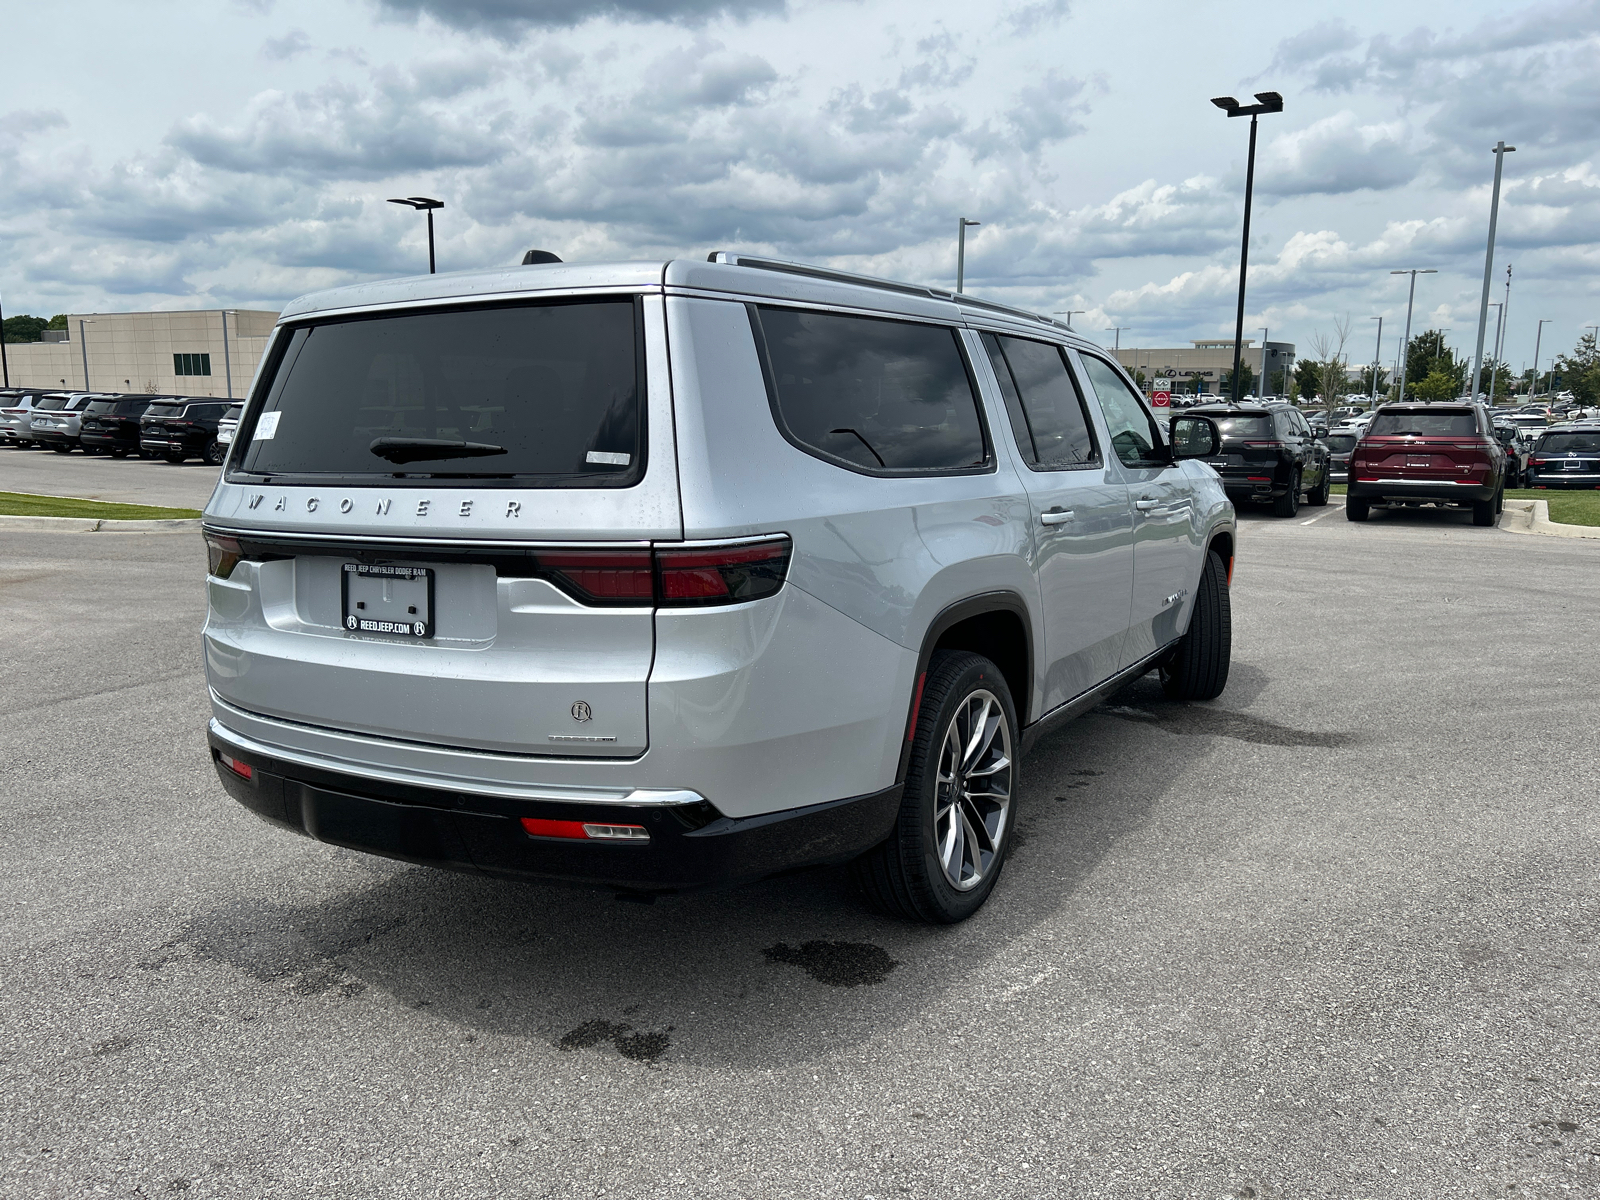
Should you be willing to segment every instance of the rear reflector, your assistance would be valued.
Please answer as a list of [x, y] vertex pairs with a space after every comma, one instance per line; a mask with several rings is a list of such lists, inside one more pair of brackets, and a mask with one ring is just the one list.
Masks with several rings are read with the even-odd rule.
[[250, 780], [253, 776], [253, 769], [250, 765], [234, 759], [226, 754], [219, 754], [219, 761], [230, 770], [243, 779]]
[[617, 825], [531, 818], [522, 818], [521, 823], [527, 833], [533, 836], [582, 840], [635, 841], [649, 841], [649, 832], [641, 825]]

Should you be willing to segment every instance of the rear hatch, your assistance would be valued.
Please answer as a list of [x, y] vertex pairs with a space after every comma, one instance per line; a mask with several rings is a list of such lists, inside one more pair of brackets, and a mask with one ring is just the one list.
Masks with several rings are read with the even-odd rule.
[[220, 700], [248, 711], [313, 725], [430, 744], [532, 755], [633, 757], [647, 749], [646, 688], [655, 650], [651, 541], [682, 539], [659, 298], [612, 295], [308, 320], [279, 331], [239, 429], [226, 476], [207, 512], [214, 561], [231, 553], [224, 530], [234, 531], [241, 560], [230, 572], [214, 566], [207, 632], [207, 675]]
[[188, 426], [183, 420], [183, 413], [186, 405], [180, 402], [160, 402], [151, 405], [140, 419], [140, 436], [153, 441], [164, 442], [181, 440]]
[[1530, 467], [1541, 477], [1553, 476], [1579, 483], [1588, 484], [1600, 478], [1600, 430], [1573, 430], [1548, 433], [1540, 440], [1530, 459]]
[[1394, 481], [1419, 484], [1436, 483], [1482, 485], [1492, 473], [1495, 459], [1504, 455], [1500, 447], [1478, 431], [1477, 414], [1470, 407], [1432, 405], [1423, 407], [1386, 407], [1372, 420], [1359, 443], [1352, 460], [1357, 482]]
[[1358, 440], [1358, 435], [1350, 432], [1335, 432], [1327, 435], [1321, 439], [1329, 450], [1331, 475], [1341, 478], [1345, 475], [1350, 456]]
[[1218, 425], [1222, 440], [1219, 453], [1208, 460], [1225, 481], [1260, 482], [1273, 480], [1279, 464], [1282, 446], [1277, 437], [1272, 416], [1264, 411], [1236, 411], [1207, 413]]

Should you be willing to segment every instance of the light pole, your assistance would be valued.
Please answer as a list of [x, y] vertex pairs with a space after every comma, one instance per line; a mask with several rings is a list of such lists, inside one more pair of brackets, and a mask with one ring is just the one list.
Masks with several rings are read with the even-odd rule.
[[1240, 399], [1240, 365], [1242, 354], [1242, 337], [1245, 305], [1249, 234], [1253, 191], [1253, 178], [1258, 115], [1282, 112], [1284, 103], [1282, 96], [1275, 92], [1254, 93], [1259, 104], [1242, 107], [1234, 97], [1214, 97], [1211, 102], [1225, 111], [1230, 118], [1249, 115], [1251, 119], [1248, 155], [1239, 287], [1233, 372], [1233, 402], [1238, 403]]
[[408, 206], [414, 209], [426, 212], [429, 250], [429, 274], [435, 273], [435, 256], [433, 210], [444, 208], [444, 202], [426, 197], [413, 196], [408, 198], [390, 198], [388, 202]]
[[[1500, 343], [1501, 329], [1503, 317], [1503, 307], [1502, 302], [1490, 302], [1490, 306], [1496, 310], [1496, 330], [1493, 345], [1497, 349]], [[1497, 356], [1491, 368], [1490, 394], [1489, 403], [1492, 408], [1492, 399], [1494, 387], [1495, 371], [1498, 363]], [[1472, 398], [1476, 400], [1476, 392]]]
[[1381, 341], [1383, 322], [1383, 316], [1368, 317], [1378, 322], [1377, 339], [1375, 345], [1375, 351], [1373, 363], [1372, 380], [1370, 407], [1376, 408], [1377, 403], [1378, 379], [1381, 357]]
[[1538, 323], [1536, 334], [1536, 346], [1533, 361], [1533, 378], [1530, 390], [1530, 395], [1537, 394], [1538, 384], [1538, 365], [1542, 335], [1542, 325], [1548, 323], [1553, 323], [1553, 319], [1540, 319]]
[[1257, 396], [1265, 396], [1265, 389], [1270, 382], [1267, 378], [1267, 358], [1268, 354], [1267, 343], [1269, 332], [1268, 327], [1262, 327], [1263, 339], [1261, 354], [1261, 372], [1257, 384]]
[[80, 327], [80, 349], [83, 363], [84, 379], [84, 388], [86, 392], [90, 391], [89, 372], [87, 356], [85, 327], [87, 323], [93, 323], [92, 319], [80, 318], [78, 323]]
[[1071, 331], [1071, 317], [1074, 315], [1082, 315], [1088, 310], [1053, 310], [1053, 315], [1063, 315], [1067, 316], [1067, 328]]
[[1410, 274], [1410, 283], [1405, 330], [1399, 353], [1399, 385], [1398, 400], [1403, 403], [1405, 399], [1406, 370], [1411, 328], [1416, 275], [1426, 273], [1437, 273], [1436, 269], [1404, 269], [1391, 271], [1391, 275]]
[[227, 315], [237, 315], [236, 310], [222, 310], [221, 314], [226, 384], [226, 394], [229, 399], [233, 398], [231, 374], [231, 359], [229, 349]]
[[959, 218], [958, 229], [958, 256], [956, 290], [958, 294], [964, 293], [964, 267], [965, 237], [967, 228], [980, 226], [981, 222], [963, 217]]
[[9, 369], [4, 348], [5, 342], [3, 328], [4, 323], [3, 312], [3, 307], [0, 307], [0, 381], [0, 386], [9, 387]]
[[1515, 147], [1506, 145], [1502, 139], [1492, 150], [1495, 156], [1495, 164], [1485, 264], [1470, 393], [1475, 402], [1478, 393], [1487, 325], [1487, 309], [1491, 287], [1494, 250], [1503, 167], [1504, 153], [1515, 151]]

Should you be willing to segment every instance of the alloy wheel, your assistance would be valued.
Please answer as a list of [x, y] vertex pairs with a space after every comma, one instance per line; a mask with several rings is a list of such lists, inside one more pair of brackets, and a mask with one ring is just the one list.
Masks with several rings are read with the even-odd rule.
[[938, 766], [934, 829], [940, 862], [949, 883], [959, 891], [969, 891], [987, 878], [1005, 832], [1010, 803], [1013, 768], [1011, 732], [1004, 708], [994, 693], [980, 688], [967, 695], [952, 717], [941, 744]]

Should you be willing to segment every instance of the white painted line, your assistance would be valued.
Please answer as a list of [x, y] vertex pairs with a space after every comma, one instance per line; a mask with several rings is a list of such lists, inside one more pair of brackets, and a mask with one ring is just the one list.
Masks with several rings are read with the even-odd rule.
[[1334, 511], [1339, 511], [1342, 506], [1336, 506], [1330, 505], [1325, 511], [1310, 519], [1298, 523], [1303, 526], [1309, 525], [1332, 514]]

